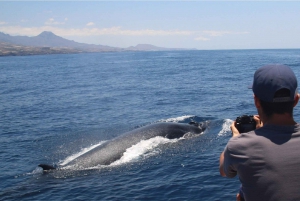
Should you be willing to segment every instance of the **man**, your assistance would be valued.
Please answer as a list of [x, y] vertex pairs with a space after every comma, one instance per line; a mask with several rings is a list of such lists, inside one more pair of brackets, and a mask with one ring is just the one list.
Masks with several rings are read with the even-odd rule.
[[293, 109], [299, 101], [299, 95], [297, 89], [297, 80], [294, 73], [289, 67], [282, 65], [269, 65], [260, 68], [255, 72], [252, 89], [254, 93], [254, 102], [257, 109], [258, 113], [254, 118], [256, 122], [256, 129], [247, 133], [239, 133], [234, 122], [231, 126], [232, 136], [220, 157], [220, 175], [231, 178], [238, 175], [241, 182], [244, 199], [247, 201], [251, 200], [256, 201], [281, 200], [279, 201], [294, 200], [300, 200], [300, 125], [295, 122], [293, 116]]

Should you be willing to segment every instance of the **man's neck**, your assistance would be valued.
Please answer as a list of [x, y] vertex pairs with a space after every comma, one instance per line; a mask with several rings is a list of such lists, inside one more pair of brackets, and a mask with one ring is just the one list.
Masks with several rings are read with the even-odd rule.
[[273, 114], [272, 116], [268, 118], [268, 117], [264, 119], [263, 123], [265, 124], [263, 125], [270, 124], [277, 125], [288, 126], [297, 124], [294, 120], [292, 115], [291, 115], [287, 113], [283, 114]]

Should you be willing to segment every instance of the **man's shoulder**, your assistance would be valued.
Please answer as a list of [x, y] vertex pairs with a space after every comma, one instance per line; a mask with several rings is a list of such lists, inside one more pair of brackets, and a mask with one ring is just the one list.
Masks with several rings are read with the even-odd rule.
[[298, 124], [286, 126], [284, 125], [266, 125], [261, 128], [254, 131], [255, 135], [260, 136], [276, 135], [279, 134], [300, 134], [300, 124], [296, 123]]
[[229, 141], [229, 142], [234, 144], [237, 143], [242, 143], [247, 140], [247, 141], [253, 139], [255, 139], [256, 135], [255, 131], [251, 131], [246, 133], [241, 133], [241, 134], [235, 137], [232, 137]]
[[255, 131], [251, 131], [247, 133], [242, 133], [238, 136], [237, 137], [233, 137], [229, 140], [227, 144], [227, 148], [229, 151], [236, 152], [236, 151], [240, 152], [241, 150], [245, 150], [249, 149], [261, 141], [261, 136], [256, 135]]
[[259, 147], [266, 146], [270, 143], [285, 141], [286, 143], [287, 139], [291, 139], [291, 135], [294, 138], [300, 137], [300, 124], [297, 124], [293, 126], [268, 125], [263, 127], [247, 133], [241, 133], [240, 135], [236, 137], [232, 137], [228, 142], [227, 146], [227, 150], [233, 152], [240, 152], [240, 150], [244, 150], [246, 153], [250, 149]]

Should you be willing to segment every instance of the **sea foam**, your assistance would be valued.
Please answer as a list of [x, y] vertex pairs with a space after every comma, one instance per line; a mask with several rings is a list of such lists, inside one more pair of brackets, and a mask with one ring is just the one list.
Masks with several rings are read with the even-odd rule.
[[231, 131], [230, 127], [233, 121], [234, 120], [226, 119], [225, 119], [223, 124], [222, 127], [221, 131], [218, 133], [218, 136], [223, 136], [227, 134], [227, 133]]

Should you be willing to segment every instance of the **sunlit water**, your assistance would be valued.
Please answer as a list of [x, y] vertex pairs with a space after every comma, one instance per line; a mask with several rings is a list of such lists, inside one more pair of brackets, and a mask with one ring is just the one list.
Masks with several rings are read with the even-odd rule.
[[[254, 71], [264, 64], [277, 63], [289, 65], [300, 78], [300, 50], [239, 50], [237, 51], [197, 51], [109, 53], [15, 57], [0, 57], [0, 110], [1, 114], [0, 123], [0, 200], [156, 200], [234, 200], [239, 186], [239, 179], [227, 179], [219, 176], [218, 167], [219, 156], [231, 135], [230, 124], [239, 115], [257, 113], [253, 104], [252, 91], [247, 88], [251, 84]], [[188, 134], [181, 138], [172, 140], [160, 137], [142, 141], [126, 150], [121, 158], [110, 165], [100, 165], [79, 170], [67, 166], [63, 169], [44, 174], [37, 165], [41, 163], [62, 166], [107, 141], [135, 128], [158, 122], [174, 122], [187, 123], [191, 121], [210, 121], [209, 127], [204, 133], [196, 135]], [[300, 109], [296, 108], [295, 115], [298, 122]]]

